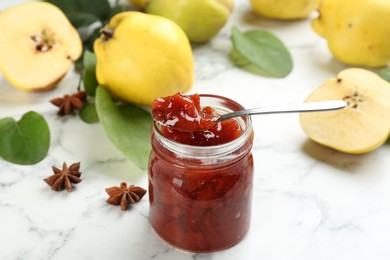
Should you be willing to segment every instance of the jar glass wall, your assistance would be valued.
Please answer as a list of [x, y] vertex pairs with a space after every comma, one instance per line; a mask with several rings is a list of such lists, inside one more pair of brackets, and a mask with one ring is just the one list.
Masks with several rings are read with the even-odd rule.
[[[243, 130], [242, 135], [230, 142], [218, 145], [208, 146], [197, 146], [181, 144], [164, 137], [160, 131], [158, 122], [154, 124], [151, 137], [152, 147], [149, 165], [149, 184], [150, 218], [151, 225], [159, 236], [167, 242], [176, 247], [193, 252], [208, 252], [225, 249], [239, 242], [248, 231], [250, 222], [252, 193], [252, 183], [254, 170], [251, 150], [253, 142], [253, 134], [250, 116], [246, 116], [237, 119]], [[227, 98], [211, 95], [201, 95], [201, 106], [210, 106], [217, 110], [224, 112], [235, 111], [243, 109], [241, 105]]]

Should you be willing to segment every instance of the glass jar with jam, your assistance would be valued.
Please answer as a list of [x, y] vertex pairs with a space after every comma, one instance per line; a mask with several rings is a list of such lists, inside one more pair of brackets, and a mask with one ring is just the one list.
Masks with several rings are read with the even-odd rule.
[[241, 105], [224, 97], [213, 95], [192, 95], [186, 96], [179, 93], [174, 96], [157, 99], [153, 105], [153, 117], [158, 120], [164, 118], [165, 125], [154, 122], [151, 138], [152, 148], [149, 164], [149, 183], [150, 221], [153, 228], [158, 235], [167, 242], [175, 247], [194, 252], [210, 252], [225, 249], [241, 241], [249, 229], [251, 212], [252, 184], [254, 170], [251, 150], [253, 142], [253, 134], [251, 120], [249, 116], [217, 122], [208, 129], [198, 128], [199, 124], [208, 123], [207, 119], [213, 118], [219, 114], [244, 109]]

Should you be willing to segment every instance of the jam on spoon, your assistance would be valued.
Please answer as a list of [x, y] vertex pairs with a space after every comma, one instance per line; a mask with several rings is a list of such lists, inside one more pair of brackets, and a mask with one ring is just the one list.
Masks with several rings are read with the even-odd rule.
[[175, 95], [156, 99], [153, 104], [152, 116], [155, 120], [167, 126], [183, 132], [192, 132], [210, 129], [215, 125], [215, 118], [217, 118], [215, 111], [210, 107], [201, 108], [200, 103], [200, 98], [198, 94], [190, 95], [184, 95], [180, 93], [176, 93]]
[[270, 107], [262, 107], [249, 109], [245, 109], [231, 112], [221, 115], [216, 114], [214, 110], [210, 107], [200, 108], [199, 95], [185, 96], [179, 93], [174, 96], [159, 99], [158, 98], [153, 106], [153, 116], [156, 121], [167, 126], [183, 132], [190, 132], [201, 131], [210, 129], [218, 123], [227, 119], [248, 115], [286, 113], [309, 112], [316, 112], [336, 110], [345, 108], [347, 105], [346, 101], [342, 100], [331, 100], [315, 102], [311, 102], [296, 104], [292, 104]]
[[161, 127], [161, 131], [164, 136], [179, 143], [202, 146], [216, 145], [226, 143], [235, 139], [242, 134], [242, 128], [236, 119], [228, 119], [220, 122], [216, 122], [220, 115], [214, 108], [207, 106], [202, 108], [200, 104], [200, 96], [197, 94], [189, 95], [185, 95], [181, 93], [176, 93], [175, 95], [156, 99], [152, 106], [152, 115], [155, 121], [162, 123]]
[[[240, 127], [237, 121], [232, 121], [232, 118], [248, 115], [303, 112], [315, 112], [335, 110], [345, 108], [347, 104], [344, 100], [333, 100], [295, 104], [281, 106], [245, 109], [224, 114], [220, 116], [215, 109], [211, 107], [207, 107], [201, 108], [200, 103], [200, 97], [196, 94], [188, 96], [178, 93], [176, 95], [164, 98], [160, 98], [155, 100], [152, 113], [155, 120], [164, 126], [166, 131], [171, 133], [165, 135], [172, 135], [172, 139], [183, 143], [194, 144], [188, 141], [188, 137], [196, 137], [207, 140], [207, 143], [201, 142], [200, 145], [208, 145], [209, 139], [211, 140], [210, 145], [219, 144], [223, 141], [228, 141], [233, 140], [239, 136], [232, 133]], [[235, 137], [234, 139], [224, 138], [215, 142], [214, 137], [221, 134], [224, 135], [228, 134]], [[226, 130], [237, 126], [238, 128], [233, 131]]]

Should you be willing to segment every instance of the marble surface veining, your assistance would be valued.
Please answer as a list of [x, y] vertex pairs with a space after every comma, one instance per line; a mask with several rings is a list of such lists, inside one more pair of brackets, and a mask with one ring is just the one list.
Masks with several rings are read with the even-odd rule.
[[[146, 197], [125, 212], [106, 203], [107, 196], [104, 189], [124, 181], [147, 188], [147, 173], [139, 170], [112, 145], [99, 124], [89, 125], [74, 117], [60, 118], [56, 116], [56, 108], [48, 102], [51, 98], [74, 92], [77, 85], [78, 75], [70, 71], [55, 90], [42, 93], [28, 93], [12, 88], [0, 75], [0, 118], [10, 116], [19, 119], [22, 114], [30, 110], [38, 111], [45, 116], [51, 130], [51, 143], [48, 156], [36, 165], [28, 166], [19, 166], [0, 159], [0, 259], [133, 259], [138, 260], [161, 259], [224, 259], [275, 259], [292, 260], [335, 259], [390, 259], [390, 145], [385, 145], [373, 152], [363, 155], [349, 155], [337, 152], [309, 141], [301, 129], [296, 114], [253, 116], [255, 135], [253, 152], [255, 161], [255, 169], [252, 221], [249, 233], [241, 243], [227, 250], [208, 254], [197, 254], [180, 251], [169, 246], [155, 235], [148, 221], [149, 205]], [[346, 66], [333, 59], [326, 46], [326, 42], [311, 30], [310, 19], [288, 22], [278, 22], [259, 18], [251, 11], [248, 0], [236, 0], [234, 11], [227, 24], [213, 40], [206, 44], [193, 46], [195, 62], [195, 83], [191, 93], [210, 93], [223, 95], [250, 107], [302, 102], [311, 91], [327, 79], [335, 75]], [[233, 24], [242, 30], [253, 29], [265, 29], [273, 32], [284, 42], [291, 52], [294, 62], [294, 68], [291, 74], [283, 79], [271, 79], [252, 74], [234, 66], [228, 57], [231, 49], [230, 29]], [[82, 181], [73, 192], [53, 192], [42, 179], [51, 175], [51, 166], [60, 167], [65, 160], [68, 164], [81, 161]], [[0, 10], [22, 1], [0, 1]]]

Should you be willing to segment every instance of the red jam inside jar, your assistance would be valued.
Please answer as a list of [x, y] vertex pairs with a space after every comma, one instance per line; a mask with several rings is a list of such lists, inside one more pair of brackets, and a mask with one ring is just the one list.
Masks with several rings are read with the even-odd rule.
[[[201, 130], [207, 122], [221, 112], [238, 111], [244, 107], [229, 99], [213, 95], [197, 95], [185, 96], [177, 93], [175, 96], [157, 99], [153, 105], [153, 115], [156, 120], [171, 120], [175, 121], [174, 127], [167, 127], [155, 122], [151, 136], [152, 148], [149, 163], [149, 182], [150, 222], [157, 234], [167, 242], [175, 247], [194, 252], [210, 252], [225, 249], [241, 241], [249, 229], [251, 209], [252, 183], [254, 170], [251, 150], [253, 142], [253, 134], [250, 117], [244, 117], [222, 121], [206, 130]], [[200, 106], [202, 101], [206, 106]]]

